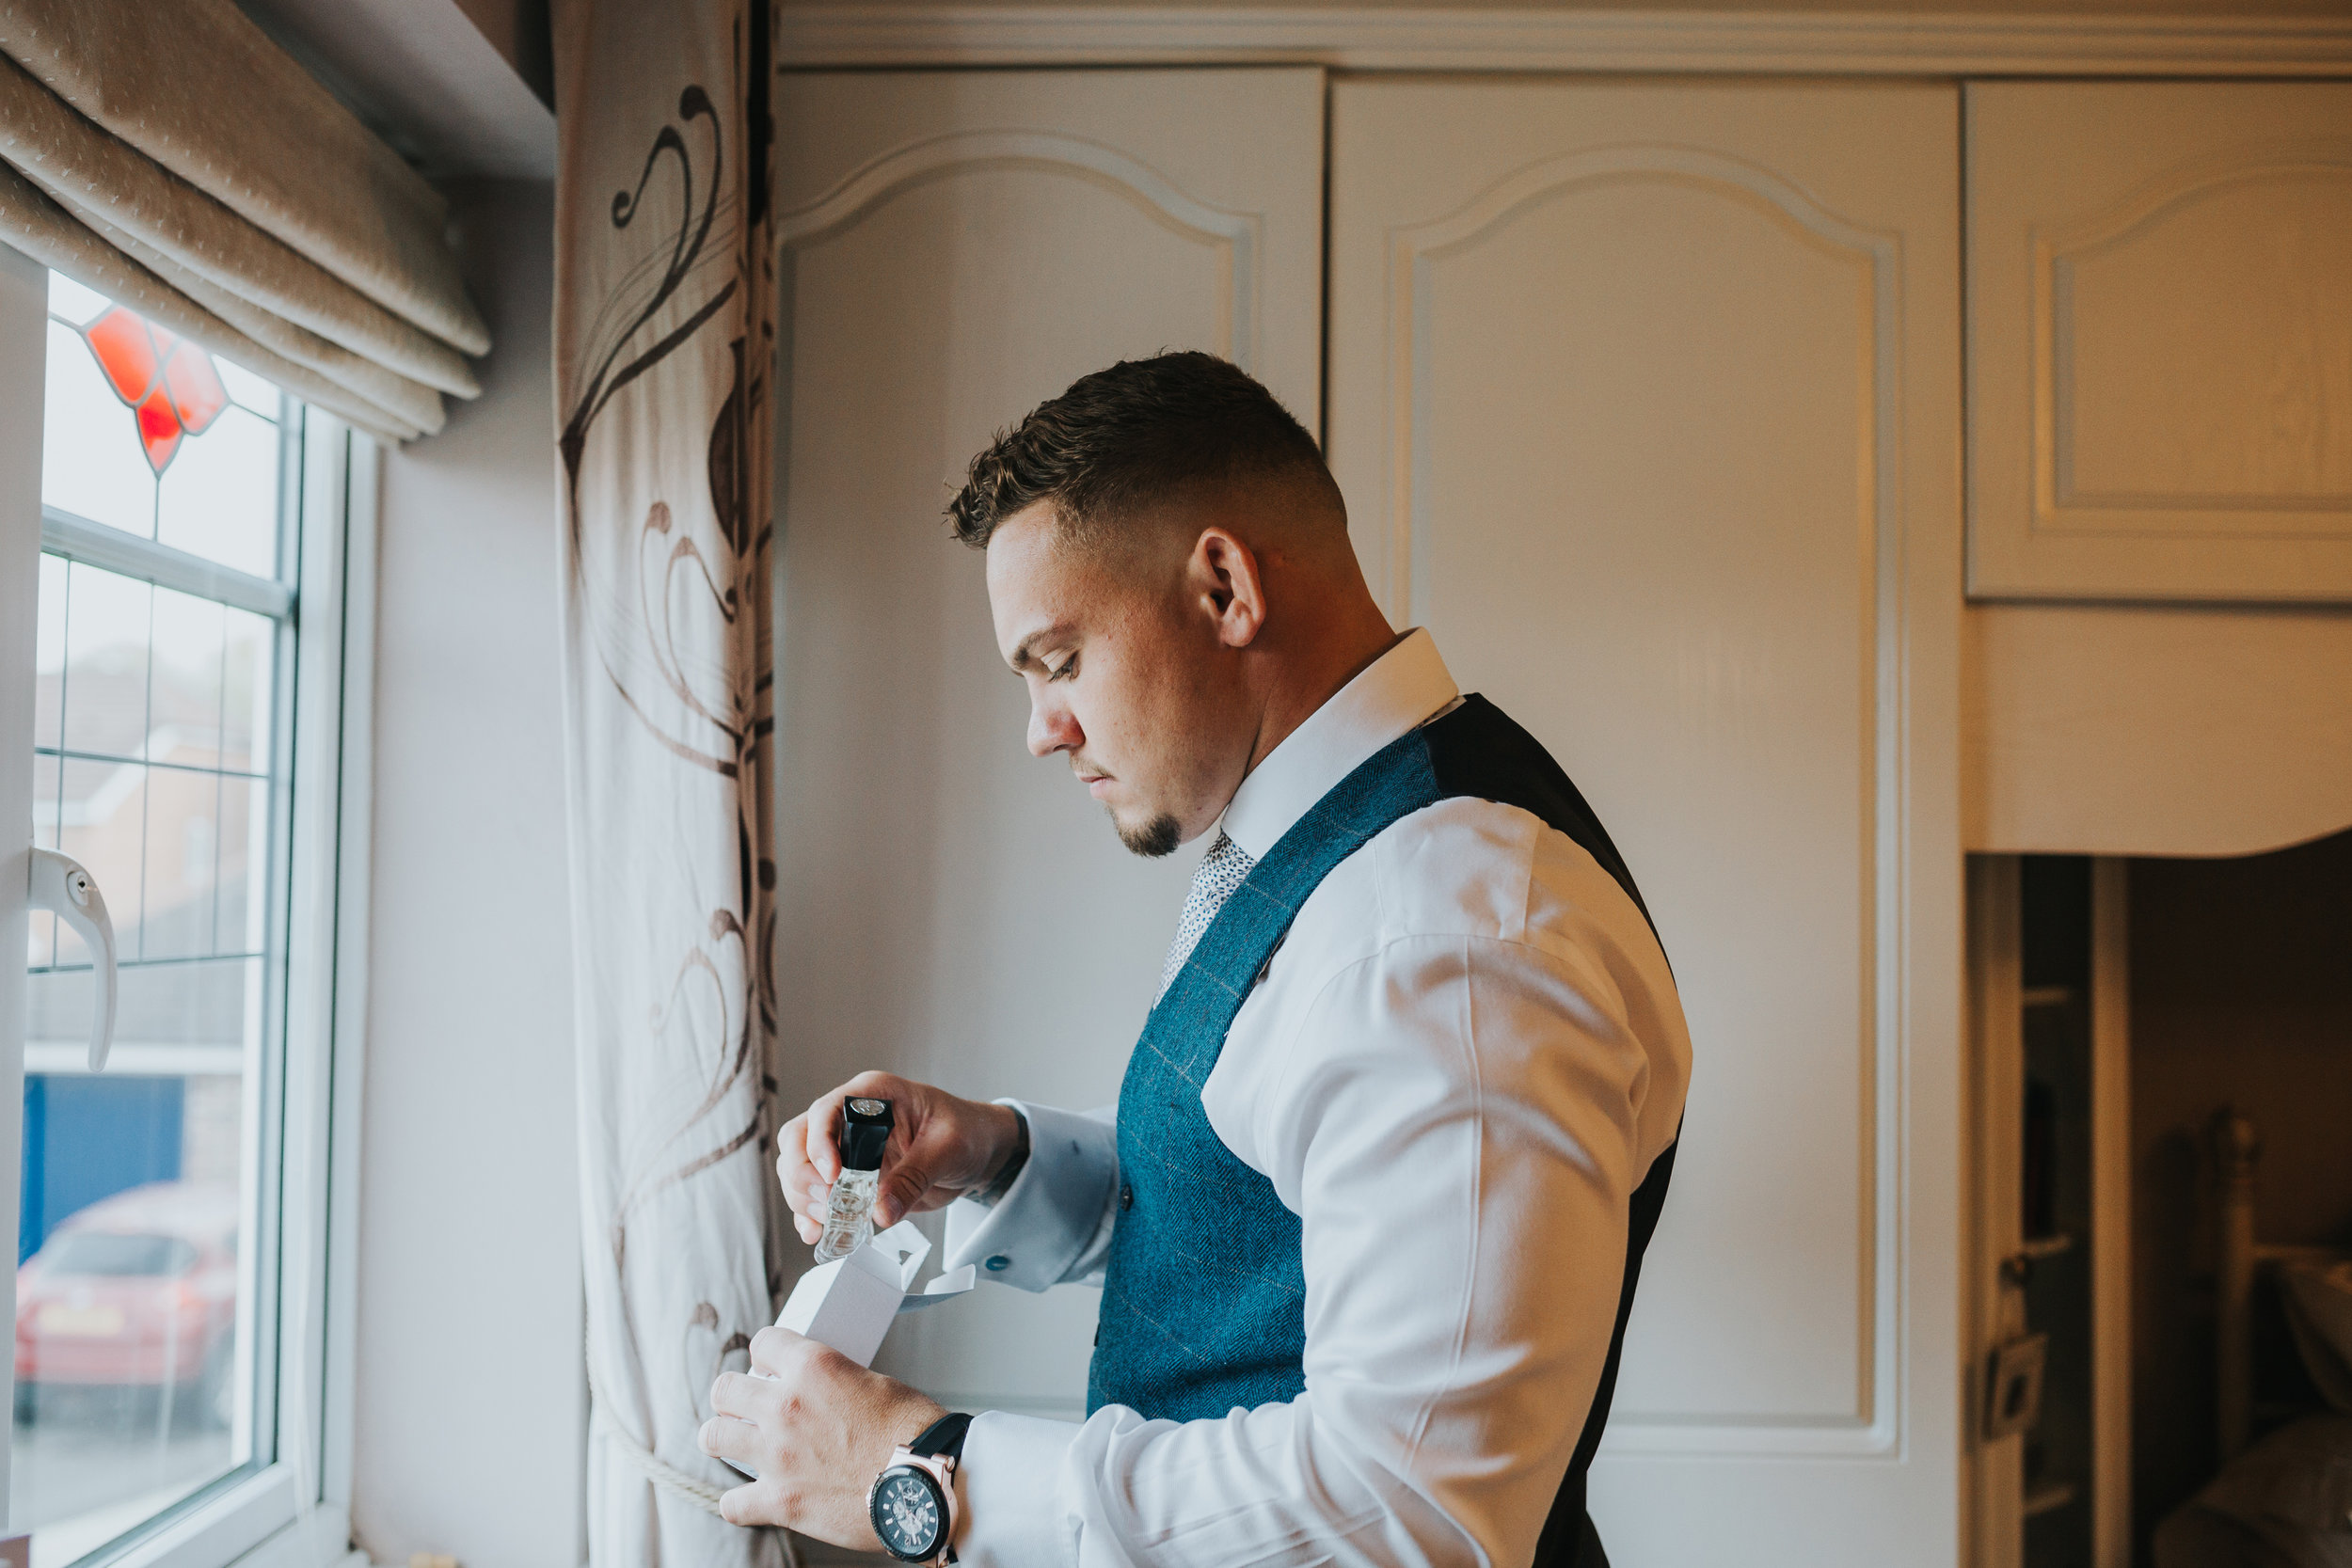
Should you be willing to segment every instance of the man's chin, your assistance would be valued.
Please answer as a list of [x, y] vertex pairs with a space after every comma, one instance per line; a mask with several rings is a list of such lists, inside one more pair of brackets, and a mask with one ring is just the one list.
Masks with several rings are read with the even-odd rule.
[[1139, 824], [1132, 825], [1113, 814], [1114, 827], [1123, 846], [1134, 854], [1147, 858], [1163, 858], [1174, 852], [1182, 841], [1182, 827], [1172, 816], [1163, 814]]

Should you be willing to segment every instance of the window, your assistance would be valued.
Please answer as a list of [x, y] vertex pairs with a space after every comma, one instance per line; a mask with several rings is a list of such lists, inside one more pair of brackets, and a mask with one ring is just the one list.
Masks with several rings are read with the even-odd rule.
[[[332, 1110], [320, 1092], [332, 1037], [333, 892], [340, 753], [344, 432], [261, 379], [55, 274], [49, 281], [36, 669], [32, 841], [80, 861], [103, 893], [116, 927], [119, 981], [115, 1045], [105, 1072], [87, 1069], [96, 973], [73, 930], [36, 911], [29, 938], [8, 1520], [31, 1535], [34, 1568], [132, 1558], [198, 1561], [164, 1549], [176, 1520], [259, 1496], [254, 1484], [284, 1472], [272, 1507], [306, 1513], [323, 1496], [316, 1375], [323, 1355], [325, 1164], [313, 1154]], [[223, 1561], [286, 1520], [259, 1516], [199, 1550]]]

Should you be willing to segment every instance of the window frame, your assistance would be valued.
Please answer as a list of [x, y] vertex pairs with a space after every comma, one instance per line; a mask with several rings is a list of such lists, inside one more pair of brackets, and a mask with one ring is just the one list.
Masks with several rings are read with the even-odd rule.
[[[259, 1231], [241, 1251], [257, 1375], [254, 1401], [240, 1424], [266, 1413], [273, 1426], [249, 1446], [260, 1454], [79, 1561], [75, 1568], [325, 1568], [355, 1558], [350, 1543], [359, 1113], [363, 1055], [377, 505], [381, 449], [335, 417], [287, 399], [282, 408], [279, 575], [274, 581], [44, 506], [31, 573], [41, 552], [267, 614], [281, 615], [277, 666], [291, 699], [278, 704], [271, 744], [290, 818], [271, 837], [275, 940], [284, 942], [284, 985], [268, 987], [278, 1047], [247, 1080], [245, 1161], [259, 1194]], [[46, 310], [29, 336], [8, 331], [17, 386], [45, 386]], [[21, 1174], [13, 1138], [0, 1138], [0, 1225], [15, 1226]], [[0, 1085], [23, 1083], [24, 1029], [12, 1021], [0, 1029]]]

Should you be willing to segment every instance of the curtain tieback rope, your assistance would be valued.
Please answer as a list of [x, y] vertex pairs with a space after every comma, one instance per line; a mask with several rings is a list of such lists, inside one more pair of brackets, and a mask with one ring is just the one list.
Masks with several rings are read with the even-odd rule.
[[[602, 1432], [621, 1456], [644, 1474], [652, 1484], [679, 1496], [713, 1516], [720, 1516], [719, 1499], [727, 1488], [707, 1481], [668, 1464], [647, 1449], [612, 1418], [591, 1379], [589, 1385], [593, 1426]], [[779, 1530], [787, 1568], [803, 1568], [803, 1562], [790, 1531]]]
[[720, 1514], [719, 1500], [726, 1488], [705, 1481], [668, 1464], [649, 1449], [608, 1413], [607, 1405], [590, 1381], [592, 1424], [611, 1441], [617, 1452], [644, 1475], [650, 1482], [685, 1498], [713, 1516]]

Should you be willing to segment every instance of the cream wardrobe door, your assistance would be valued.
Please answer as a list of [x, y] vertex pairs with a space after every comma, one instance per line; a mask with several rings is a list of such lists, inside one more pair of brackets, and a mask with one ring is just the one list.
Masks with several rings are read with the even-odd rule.
[[1957, 91], [1949, 87], [1389, 81], [1334, 87], [1329, 444], [1360, 550], [1396, 621], [1429, 626], [1459, 679], [1528, 724], [1578, 781], [1624, 851], [1661, 927], [1687, 1006], [1696, 1062], [1677, 1174], [1644, 1275], [1592, 1505], [1613, 1560], [1632, 1563], [1928, 1564], [1958, 1557], [1963, 1367], [1958, 1323], [1960, 869], [1955, 792], [1959, 574]]
[[[1196, 855], [1149, 863], [1131, 858], [1066, 769], [1025, 753], [1026, 697], [994, 652], [980, 557], [950, 540], [940, 514], [978, 447], [1083, 373], [1167, 347], [1213, 350], [1261, 375], [1312, 429], [1319, 414], [1324, 91], [1319, 71], [790, 74], [782, 83], [778, 129], [781, 615], [778, 656], [781, 1025], [790, 1104], [868, 1067], [884, 1067], [977, 1096], [1012, 1095], [1081, 1109], [1111, 1101], [1150, 1001]], [[880, 1363], [952, 1405], [1074, 1417], [1082, 1410], [1097, 1292], [1078, 1287], [1038, 1297], [995, 1287], [899, 1323]]]

